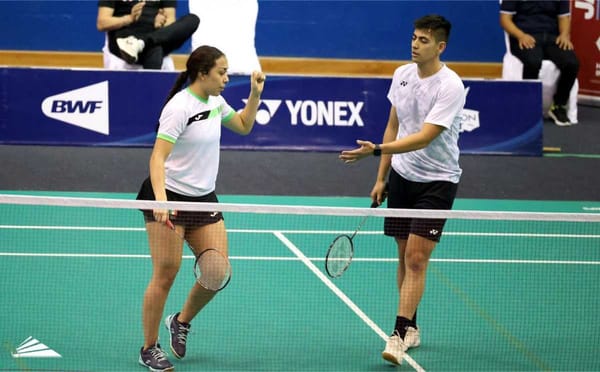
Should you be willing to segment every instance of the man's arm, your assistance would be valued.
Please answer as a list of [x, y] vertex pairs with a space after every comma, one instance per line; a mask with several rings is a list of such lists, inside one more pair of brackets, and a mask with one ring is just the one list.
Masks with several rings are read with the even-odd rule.
[[558, 15], [558, 22], [559, 34], [556, 40], [556, 44], [563, 50], [573, 50], [573, 45], [570, 39], [570, 29], [571, 19], [570, 15]]
[[[385, 178], [389, 166], [384, 155], [388, 155], [413, 151], [422, 149], [426, 147], [446, 129], [442, 126], [429, 123], [424, 123], [420, 131], [409, 135], [399, 139], [395, 139], [399, 124], [395, 112], [395, 108], [392, 108], [384, 136], [384, 142], [379, 146], [381, 151], [382, 158], [378, 175], [378, 180]], [[347, 163], [355, 162], [368, 156], [373, 155], [376, 144], [369, 141], [357, 140], [356, 143], [361, 146], [353, 150], [342, 151], [339, 158]]]
[[504, 31], [514, 38], [518, 39], [520, 49], [532, 49], [535, 45], [535, 39], [530, 35], [521, 30], [512, 20], [514, 14], [506, 13], [500, 13], [500, 24]]

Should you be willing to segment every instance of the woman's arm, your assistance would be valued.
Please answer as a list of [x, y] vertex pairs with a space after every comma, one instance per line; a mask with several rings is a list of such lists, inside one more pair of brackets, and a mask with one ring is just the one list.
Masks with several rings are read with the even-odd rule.
[[266, 78], [262, 72], [254, 71], [250, 77], [251, 83], [251, 90], [245, 107], [240, 114], [236, 112], [232, 118], [223, 124], [227, 128], [239, 134], [245, 135], [250, 133], [253, 127], [258, 107], [260, 103], [260, 96], [264, 88], [264, 82]]
[[[163, 139], [157, 138], [154, 145], [149, 164], [150, 172], [150, 178], [156, 201], [167, 201], [167, 198], [165, 186], [165, 162], [172, 150], [173, 144]], [[168, 219], [168, 210], [154, 210], [155, 221], [164, 222]]]

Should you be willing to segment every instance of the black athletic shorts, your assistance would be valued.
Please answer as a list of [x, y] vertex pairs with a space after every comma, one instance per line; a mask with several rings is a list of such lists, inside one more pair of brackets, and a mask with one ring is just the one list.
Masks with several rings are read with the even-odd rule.
[[[425, 183], [408, 181], [402, 177], [392, 169], [389, 177], [388, 194], [387, 202], [388, 208], [409, 209], [434, 209], [447, 210], [451, 209], [457, 192], [458, 184], [445, 181], [436, 181]], [[386, 217], [384, 220], [384, 234], [402, 239], [407, 239], [410, 233], [415, 234], [436, 242], [440, 240], [446, 219], [430, 219]]]
[[[195, 228], [215, 223], [224, 219], [221, 212], [187, 211], [176, 211], [176, 213], [168, 218], [176, 225], [182, 225], [188, 228]], [[203, 196], [197, 197], [192, 197], [176, 193], [166, 189], [167, 201], [194, 202], [199, 202], [218, 203], [217, 195], [213, 192]], [[142, 184], [137, 196], [136, 200], [156, 200], [149, 177]], [[152, 210], [142, 210], [144, 216], [145, 222], [150, 222], [155, 221]]]

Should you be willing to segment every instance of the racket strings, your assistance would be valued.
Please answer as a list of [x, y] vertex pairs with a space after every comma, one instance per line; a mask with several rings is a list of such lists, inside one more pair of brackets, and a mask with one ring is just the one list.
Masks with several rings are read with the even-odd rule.
[[180, 233], [176, 229], [173, 223], [167, 219], [166, 224], [181, 240], [185, 242], [196, 258], [194, 265], [194, 273], [197, 283], [206, 289], [212, 291], [219, 291], [225, 288], [230, 281], [232, 272], [230, 262], [226, 255], [214, 248], [209, 248], [202, 251], [198, 254], [191, 243]]
[[215, 249], [205, 249], [197, 258], [194, 268], [194, 272], [197, 280], [200, 285], [209, 290], [217, 291], [223, 289], [228, 283], [231, 277], [231, 267], [229, 261], [225, 255]]
[[334, 240], [329, 249], [326, 259], [326, 272], [332, 277], [339, 277], [349, 266], [353, 256], [353, 247], [351, 238], [346, 235], [340, 235]]

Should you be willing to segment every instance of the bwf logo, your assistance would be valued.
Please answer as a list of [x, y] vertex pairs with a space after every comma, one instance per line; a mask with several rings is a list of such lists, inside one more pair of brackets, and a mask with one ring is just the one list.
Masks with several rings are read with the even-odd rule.
[[42, 112], [48, 117], [57, 120], [82, 128], [107, 135], [109, 134], [109, 120], [108, 81], [98, 83], [94, 84], [48, 97], [44, 99], [41, 106]]
[[[339, 101], [288, 100], [260, 100], [266, 109], [258, 109], [255, 119], [258, 124], [266, 126], [275, 115], [283, 102], [289, 115], [289, 121], [292, 126], [296, 126], [299, 124], [306, 126], [332, 126], [349, 127], [353, 126], [364, 127], [364, 122], [361, 116], [361, 111], [365, 102]], [[243, 103], [248, 103], [245, 98]]]

